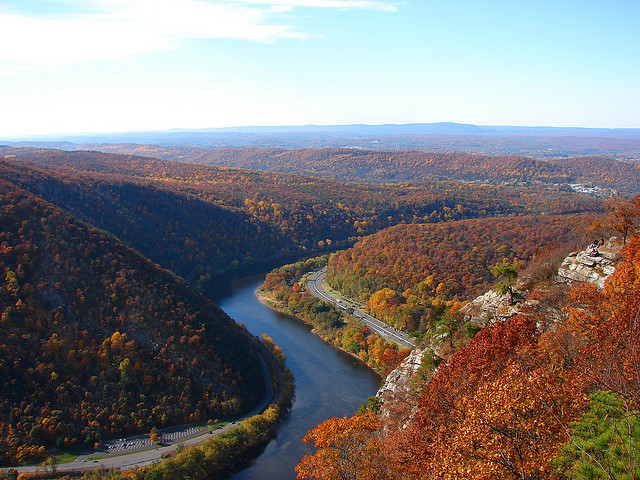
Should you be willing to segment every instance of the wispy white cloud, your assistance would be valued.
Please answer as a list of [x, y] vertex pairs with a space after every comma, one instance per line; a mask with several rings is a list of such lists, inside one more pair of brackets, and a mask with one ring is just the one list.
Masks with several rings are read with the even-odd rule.
[[84, 62], [120, 59], [152, 52], [179, 48], [188, 39], [237, 39], [261, 42], [271, 42], [283, 39], [304, 39], [310, 36], [295, 29], [291, 17], [282, 17], [282, 13], [300, 7], [348, 9], [367, 9], [390, 11], [395, 9], [390, 3], [370, 0], [96, 0], [89, 2], [85, 0], [58, 0], [58, 4], [64, 4], [64, 13], [56, 14], [49, 9], [46, 15], [38, 15], [28, 11], [30, 0], [24, 0], [19, 11], [0, 7], [0, 66], [11, 69], [10, 65], [34, 65], [61, 66]]
[[176, 48], [186, 39], [201, 38], [227, 38], [260, 41], [271, 41], [283, 38], [305, 38], [303, 34], [295, 32], [291, 26], [267, 23], [267, 12], [257, 8], [240, 7], [223, 3], [213, 3], [196, 0], [135, 0], [129, 1], [103, 0], [98, 3], [103, 13], [80, 13], [63, 17], [55, 16], [38, 17], [15, 13], [0, 13], [0, 61], [27, 64], [62, 65], [90, 61], [108, 60]]
[[285, 7], [291, 8], [300, 7], [325, 8], [350, 9], [362, 9], [377, 10], [394, 12], [398, 9], [390, 2], [367, 0], [233, 0], [239, 3], [258, 5], [270, 5], [278, 8]]

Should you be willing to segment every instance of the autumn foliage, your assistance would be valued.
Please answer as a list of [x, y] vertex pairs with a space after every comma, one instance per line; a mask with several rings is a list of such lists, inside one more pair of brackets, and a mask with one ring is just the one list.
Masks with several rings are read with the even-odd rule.
[[469, 300], [491, 288], [496, 279], [492, 272], [497, 264], [517, 262], [521, 265], [534, 259], [551, 246], [562, 246], [567, 253], [580, 241], [584, 227], [590, 220], [585, 216], [523, 216], [511, 218], [478, 219], [432, 224], [397, 225], [364, 238], [351, 248], [331, 258], [327, 278], [332, 287], [350, 296], [367, 302], [368, 311], [381, 320], [399, 329], [424, 333], [432, 329], [439, 305], [445, 302]]
[[45, 446], [94, 445], [95, 441], [131, 433], [149, 432], [151, 428], [196, 422], [236, 414], [251, 407], [262, 395], [263, 383], [255, 355], [255, 346], [249, 334], [175, 275], [154, 265], [104, 232], [81, 223], [42, 200], [4, 181], [0, 182], [0, 391], [0, 462], [12, 464], [43, 457]]
[[93, 152], [0, 147], [0, 153], [12, 156], [0, 162], [0, 172], [16, 184], [99, 228], [109, 231], [157, 263], [173, 270], [190, 281], [204, 283], [212, 277], [234, 269], [288, 256], [350, 246], [361, 237], [400, 223], [429, 223], [472, 218], [530, 213], [561, 214], [601, 210], [600, 200], [577, 195], [560, 188], [533, 189], [515, 185], [509, 187], [430, 180], [424, 183], [404, 184], [356, 184], [327, 179], [199, 165], [151, 158]]
[[[404, 151], [381, 151], [362, 148], [311, 148], [292, 150], [276, 148], [222, 148], [208, 149], [177, 146], [141, 145], [101, 145], [105, 151], [128, 153], [166, 159], [176, 159], [187, 162], [283, 173], [291, 173], [360, 182], [388, 183], [393, 182], [420, 182], [443, 179], [503, 184], [525, 183], [539, 186], [562, 183], [594, 183], [628, 193], [637, 193], [640, 182], [640, 170], [637, 164], [597, 156], [570, 158], [560, 153], [576, 138], [560, 137], [551, 139], [539, 137], [518, 138], [514, 143], [543, 141], [527, 152], [529, 157], [513, 155], [494, 156], [466, 153], [433, 153], [446, 145], [449, 151], [460, 150], [454, 135], [418, 137], [423, 141], [429, 138], [420, 152], [415, 147], [416, 136], [402, 135], [392, 138], [393, 146], [407, 145]], [[496, 143], [496, 137], [471, 136], [465, 135], [465, 150], [469, 151], [487, 142], [479, 151], [498, 150], [510, 151], [515, 138], [503, 137]], [[560, 156], [542, 161], [539, 156]], [[305, 138], [305, 144], [311, 140]]]
[[[425, 156], [410, 152], [403, 156], [352, 151], [298, 152], [299, 160], [341, 172], [346, 166], [364, 181], [372, 166], [388, 163], [375, 184], [351, 184], [334, 180], [183, 163], [127, 155], [0, 147], [0, 223], [0, 462], [11, 463], [41, 458], [45, 446], [92, 445], [101, 439], [181, 423], [204, 421], [248, 409], [263, 392], [253, 342], [247, 333], [173, 272], [204, 287], [213, 276], [280, 258], [359, 244], [332, 263], [337, 281], [358, 286], [373, 312], [406, 330], [426, 331], [431, 323], [446, 321], [447, 302], [464, 299], [488, 285], [491, 268], [499, 261], [532, 258], [548, 240], [558, 243], [573, 242], [572, 229], [581, 219], [564, 215], [602, 211], [602, 203], [551, 184], [571, 178], [571, 166], [538, 165], [522, 158], [432, 157], [422, 172], [415, 173]], [[603, 294], [588, 289], [575, 293], [569, 322], [545, 333], [537, 328], [539, 318], [521, 316], [483, 331], [440, 369], [420, 395], [413, 421], [380, 434], [378, 420], [368, 414], [320, 430], [310, 437], [321, 449], [339, 447], [342, 455], [307, 460], [312, 476], [333, 471], [325, 464], [345, 458], [344, 468], [371, 478], [375, 468], [379, 474], [469, 478], [471, 469], [481, 478], [527, 475], [531, 478], [552, 478], [551, 458], [568, 435], [566, 425], [586, 410], [588, 392], [611, 389], [637, 410], [636, 343], [637, 331], [632, 294], [638, 299], [636, 266], [621, 268]], [[310, 265], [304, 262], [273, 271], [266, 284], [284, 310], [309, 318], [328, 339], [384, 373], [397, 364], [406, 353], [304, 292], [300, 276]], [[638, 170], [615, 164], [601, 167], [608, 183], [629, 186]], [[221, 443], [229, 448], [248, 444], [248, 432], [262, 434], [262, 418]], [[202, 472], [202, 459], [215, 454], [204, 450], [185, 454], [185, 472]], [[461, 174], [474, 183], [442, 181], [429, 170], [446, 165], [448, 178]], [[625, 252], [637, 264], [638, 240], [633, 239]], [[549, 188], [530, 188], [520, 183], [544, 182]], [[495, 216], [506, 216], [485, 224], [475, 219]], [[423, 183], [390, 184], [405, 179]], [[280, 152], [282, 160], [296, 154]], [[376, 237], [364, 237], [387, 227]]]
[[[574, 288], [570, 293], [570, 305], [567, 321], [552, 324], [531, 311], [486, 327], [439, 368], [433, 377], [422, 389], [415, 406], [395, 405], [400, 414], [390, 416], [383, 427], [369, 436], [377, 440], [386, 463], [398, 469], [395, 478], [458, 479], [496, 479], [633, 478], [635, 449], [640, 439], [636, 418], [640, 409], [640, 289], [640, 238], [637, 234], [624, 249], [624, 259], [601, 292], [591, 285]], [[625, 442], [621, 443], [608, 433], [624, 428]], [[602, 437], [591, 437], [597, 426], [587, 427], [595, 416], [600, 419], [597, 429]], [[594, 455], [593, 444], [601, 446], [602, 451]], [[321, 446], [315, 456], [328, 447]]]
[[349, 314], [316, 298], [300, 286], [304, 274], [325, 265], [329, 256], [325, 255], [277, 268], [266, 275], [262, 290], [271, 300], [271, 305], [283, 312], [295, 315], [313, 326], [316, 333], [329, 343], [356, 356], [377, 372], [384, 375], [397, 366], [407, 354], [408, 350], [399, 348], [395, 343], [386, 341]]
[[371, 412], [349, 418], [331, 418], [309, 432], [302, 441], [307, 444], [311, 443], [319, 451], [314, 455], [306, 455], [296, 467], [298, 478], [304, 478], [322, 480], [382, 480], [391, 477], [389, 467], [381, 453], [378, 432], [381, 427], [381, 422]]

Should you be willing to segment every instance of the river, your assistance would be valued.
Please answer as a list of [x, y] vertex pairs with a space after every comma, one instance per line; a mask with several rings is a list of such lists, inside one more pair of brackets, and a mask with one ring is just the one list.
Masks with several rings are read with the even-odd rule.
[[328, 418], [352, 415], [366, 399], [377, 391], [381, 380], [374, 372], [350, 356], [329, 346], [311, 332], [311, 328], [297, 319], [279, 313], [262, 304], [256, 297], [254, 292], [262, 283], [265, 275], [256, 275], [235, 280], [224, 296], [213, 299], [226, 313], [238, 322], [246, 325], [249, 331], [256, 336], [266, 333], [281, 347], [287, 358], [287, 365], [295, 377], [295, 399], [291, 410], [278, 431], [276, 438], [269, 443], [263, 453], [248, 467], [233, 476], [234, 480], [281, 480], [296, 479], [294, 468], [304, 454], [310, 452], [310, 447], [303, 444], [300, 440], [309, 430]]

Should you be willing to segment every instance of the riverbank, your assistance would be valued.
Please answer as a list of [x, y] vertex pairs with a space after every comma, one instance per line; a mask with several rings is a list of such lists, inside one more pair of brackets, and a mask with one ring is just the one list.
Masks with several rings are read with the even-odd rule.
[[171, 480], [177, 478], [207, 479], [229, 474], [245, 465], [262, 452], [265, 446], [275, 435], [282, 421], [291, 407], [294, 396], [294, 379], [292, 373], [286, 366], [286, 358], [282, 351], [268, 336], [264, 335], [262, 343], [276, 361], [270, 365], [273, 374], [272, 381], [277, 387], [275, 400], [262, 412], [244, 420], [223, 434], [215, 437], [196, 447], [186, 449], [156, 465], [136, 471], [135, 476], [124, 478], [136, 480], [147, 480], [151, 478], [158, 480]]
[[[296, 480], [295, 467], [309, 450], [300, 440], [310, 431], [328, 418], [350, 416], [370, 397], [375, 395], [380, 386], [380, 377], [359, 361], [354, 361], [353, 357], [321, 340], [317, 335], [310, 335], [310, 327], [291, 315], [284, 315], [260, 302], [254, 292], [263, 284], [266, 272], [234, 280], [214, 301], [228, 315], [247, 328], [252, 335], [259, 338], [265, 333], [282, 349], [287, 358], [287, 366], [296, 378], [295, 394], [291, 408], [278, 424], [274, 439], [264, 443], [245, 456], [248, 461], [236, 465], [234, 469], [215, 477], [227, 480], [248, 480], [265, 479]], [[102, 479], [123, 474], [117, 471], [110, 473], [107, 468], [102, 470]], [[92, 478], [98, 479], [98, 473]]]
[[262, 304], [276, 312], [281, 314], [290, 316], [303, 323], [308, 326], [312, 327], [311, 333], [312, 333], [320, 338], [333, 348], [335, 348], [341, 351], [360, 362], [368, 368], [372, 370], [375, 374], [379, 375], [381, 374], [365, 362], [358, 355], [332, 343], [330, 339], [326, 338], [321, 335], [321, 331], [315, 328], [313, 323], [308, 321], [303, 318], [287, 312], [277, 306], [278, 302], [276, 301], [259, 288], [255, 292], [256, 297]]
[[306, 273], [326, 265], [329, 256], [323, 256], [283, 266], [268, 273], [263, 284], [256, 293], [257, 298], [268, 307], [285, 314], [292, 315], [313, 328], [313, 332], [334, 348], [342, 350], [360, 360], [382, 377], [395, 368], [408, 354], [409, 350], [399, 349], [395, 343], [387, 342], [354, 317], [343, 311], [316, 298], [304, 290], [301, 281]]
[[341, 350], [332, 347], [318, 336], [310, 334], [311, 327], [290, 314], [283, 314], [259, 301], [255, 292], [264, 282], [266, 272], [262, 275], [257, 275], [239, 280], [232, 285], [232, 295], [219, 301], [220, 307], [234, 319], [245, 326], [255, 335], [268, 334], [287, 356], [287, 364], [296, 379], [295, 399], [290, 412], [279, 429], [276, 438], [267, 445], [264, 452], [246, 468], [233, 475], [233, 480], [252, 480], [265, 479], [296, 480], [295, 467], [308, 451], [308, 446], [300, 441], [309, 431], [328, 418], [350, 416], [361, 407], [362, 403], [375, 394], [380, 386], [380, 377], [369, 368]]
[[[146, 454], [150, 459], [141, 460], [143, 466], [131, 467], [126, 464], [120, 467], [113, 467], [102, 465], [93, 465], [97, 460], [85, 464], [79, 463], [77, 467], [63, 472], [60, 465], [46, 464], [29, 472], [25, 468], [0, 470], [0, 478], [13, 479], [17, 478], [62, 479], [81, 478], [87, 480], [107, 479], [112, 480], [135, 480], [189, 478], [202, 480], [231, 472], [246, 464], [260, 454], [266, 445], [273, 437], [291, 407], [294, 396], [294, 381], [292, 373], [286, 366], [286, 359], [282, 351], [266, 334], [261, 342], [256, 341], [265, 373], [265, 401], [254, 408], [247, 418], [238, 422], [234, 421], [217, 431], [212, 430], [207, 433], [182, 442], [153, 450], [114, 457], [129, 458]], [[147, 454], [159, 453], [154, 457]]]

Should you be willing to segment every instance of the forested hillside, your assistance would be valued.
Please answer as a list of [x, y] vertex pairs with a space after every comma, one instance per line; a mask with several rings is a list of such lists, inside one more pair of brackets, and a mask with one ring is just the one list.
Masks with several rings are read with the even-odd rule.
[[44, 453], [42, 446], [92, 445], [99, 439], [148, 431], [152, 428], [206, 420], [237, 414], [253, 406], [263, 396], [263, 383], [255, 346], [248, 332], [173, 274], [153, 264], [102, 231], [87, 226], [44, 201], [4, 180], [0, 181], [0, 275], [0, 391], [0, 462], [7, 464], [36, 459]]
[[[392, 227], [364, 240], [333, 264], [337, 278], [361, 290], [352, 292], [369, 300], [371, 310], [401, 328], [427, 334], [435, 321], [446, 321], [450, 302], [464, 298], [491, 281], [489, 270], [499, 261], [525, 261], [539, 253], [545, 243], [572, 242], [582, 213], [598, 214], [603, 208], [601, 200], [554, 187], [499, 186], [444, 181], [398, 184], [354, 184], [311, 177], [200, 165], [124, 155], [0, 147], [4, 210], [2, 290], [3, 354], [1, 366], [7, 392], [0, 413], [5, 463], [38, 456], [42, 444], [89, 444], [98, 438], [234, 413], [248, 407], [261, 393], [254, 351], [246, 333], [164, 267], [200, 285], [212, 275], [264, 261], [352, 245], [364, 236]], [[395, 349], [385, 349], [372, 335], [366, 349], [360, 348], [366, 332], [354, 325], [343, 338], [350, 349], [385, 371], [402, 357]], [[375, 264], [376, 255], [388, 265]], [[350, 262], [359, 266], [349, 273]]]
[[550, 304], [563, 313], [554, 321], [535, 311], [525, 311], [483, 329], [434, 371], [433, 363], [425, 362], [413, 379], [414, 391], [393, 404], [389, 416], [381, 418], [374, 408], [349, 418], [328, 420], [309, 432], [304, 441], [318, 448], [314, 455], [305, 456], [297, 468], [298, 478], [329, 479], [357, 472], [357, 479], [445, 479], [457, 480], [526, 479], [530, 480], [633, 479], [640, 475], [639, 451], [640, 447], [640, 377], [638, 370], [640, 354], [638, 313], [640, 309], [640, 236], [636, 235], [623, 250], [624, 260], [608, 280], [603, 291], [591, 284], [576, 286], [567, 292], [543, 282], [532, 287], [530, 298]]
[[275, 174], [181, 163], [147, 158], [89, 152], [69, 152], [40, 149], [4, 149], [5, 158], [0, 168], [11, 180], [98, 227], [109, 231], [153, 260], [191, 280], [198, 281], [237, 265], [249, 265], [257, 261], [352, 245], [360, 237], [399, 223], [419, 223], [527, 213], [570, 213], [601, 210], [601, 204], [598, 200], [553, 188], [539, 189], [463, 184], [452, 182], [431, 182], [415, 184], [360, 185], [308, 177]]
[[512, 218], [479, 219], [431, 224], [398, 225], [364, 238], [351, 248], [331, 258], [328, 270], [327, 279], [331, 286], [349, 296], [366, 302], [370, 313], [389, 324], [406, 331], [418, 331], [423, 334], [442, 312], [447, 302], [469, 300], [490, 288], [497, 280], [492, 271], [497, 263], [516, 264], [518, 269], [526, 267], [526, 263], [542, 253], [548, 256], [555, 247], [567, 252], [584, 240], [584, 229], [594, 218], [576, 215], [572, 216], [524, 216]]
[[147, 182], [102, 176], [39, 169], [7, 162], [0, 162], [0, 174], [33, 193], [63, 208], [70, 213], [97, 227], [108, 231], [163, 267], [170, 269], [191, 282], [198, 282], [214, 272], [224, 271], [232, 266], [279, 255], [283, 252], [296, 251], [296, 245], [273, 226], [238, 208], [229, 208]]
[[585, 156], [570, 158], [553, 158], [542, 160], [520, 156], [493, 156], [463, 153], [430, 153], [419, 151], [385, 151], [349, 148], [334, 148], [290, 150], [271, 148], [226, 148], [207, 149], [176, 146], [141, 145], [99, 145], [100, 150], [134, 154], [179, 161], [274, 172], [302, 174], [362, 183], [417, 182], [449, 179], [497, 184], [551, 184], [588, 183], [617, 190], [626, 194], [640, 194], [640, 165], [616, 160], [608, 157]]

